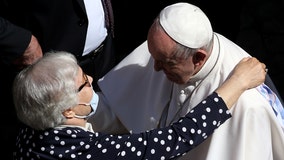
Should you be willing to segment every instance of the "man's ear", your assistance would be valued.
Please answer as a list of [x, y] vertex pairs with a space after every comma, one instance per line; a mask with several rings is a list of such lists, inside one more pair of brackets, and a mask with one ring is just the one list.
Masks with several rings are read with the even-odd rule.
[[62, 114], [68, 119], [73, 118], [75, 114], [75, 113], [72, 109], [69, 109], [65, 110]]
[[198, 66], [202, 66], [206, 61], [208, 59], [208, 55], [204, 50], [198, 49], [198, 51], [194, 54], [192, 59], [194, 64]]

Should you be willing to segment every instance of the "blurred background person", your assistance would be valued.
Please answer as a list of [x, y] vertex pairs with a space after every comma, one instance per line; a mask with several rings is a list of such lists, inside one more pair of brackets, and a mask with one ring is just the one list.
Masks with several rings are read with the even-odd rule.
[[95, 90], [100, 90], [97, 86], [97, 80], [110, 70], [116, 63], [118, 56], [115, 52], [113, 41], [114, 35], [114, 19], [112, 9], [112, 5], [110, 0], [65, 0], [61, 1], [55, 0], [44, 0], [40, 1], [34, 0], [30, 1], [20, 0], [0, 0], [0, 15], [1, 15], [15, 24], [30, 31], [38, 40], [44, 53], [50, 51], [67, 51], [75, 55], [79, 62], [80, 66], [84, 69], [87, 74], [91, 75], [94, 79], [93, 85]]

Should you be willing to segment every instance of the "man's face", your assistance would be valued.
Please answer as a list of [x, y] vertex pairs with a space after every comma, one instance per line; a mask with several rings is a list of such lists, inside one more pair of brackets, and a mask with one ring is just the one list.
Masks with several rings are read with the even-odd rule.
[[149, 31], [147, 41], [148, 39], [148, 45], [149, 51], [151, 54], [155, 62], [154, 65], [154, 69], [157, 71], [163, 71], [169, 80], [178, 84], [184, 84], [188, 82], [191, 77], [195, 72], [195, 67], [192, 60], [192, 56], [190, 56], [186, 59], [180, 58], [174, 56], [174, 49], [176, 45], [176, 41], [175, 43], [164, 31], [158, 30], [152, 26]]

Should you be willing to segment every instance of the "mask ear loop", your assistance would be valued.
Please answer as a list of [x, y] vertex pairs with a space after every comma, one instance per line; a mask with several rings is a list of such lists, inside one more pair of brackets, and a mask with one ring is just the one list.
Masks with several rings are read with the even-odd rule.
[[98, 104], [99, 98], [97, 94], [96, 94], [94, 90], [93, 89], [93, 93], [91, 101], [88, 103], [79, 103], [79, 105], [89, 106], [91, 107], [91, 111], [88, 115], [82, 116], [75, 115], [76, 118], [79, 118], [86, 119], [91, 116], [95, 114]]
[[76, 115], [75, 113], [74, 117], [82, 119], [84, 119], [88, 118], [90, 114], [94, 111], [90, 104], [88, 103], [79, 103], [78, 105], [90, 106], [91, 110], [89, 114], [87, 115], [82, 115], [84, 116]]
[[[92, 104], [88, 103], [78, 103], [78, 105], [90, 106]], [[91, 106], [91, 108], [92, 108], [92, 107]]]

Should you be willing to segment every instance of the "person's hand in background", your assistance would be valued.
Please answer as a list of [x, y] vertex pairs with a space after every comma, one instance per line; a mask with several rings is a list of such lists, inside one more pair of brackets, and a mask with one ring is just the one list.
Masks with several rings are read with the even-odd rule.
[[40, 45], [37, 40], [36, 37], [32, 36], [31, 40], [27, 48], [23, 54], [18, 58], [13, 61], [13, 64], [19, 69], [21, 69], [33, 63], [43, 56], [42, 50]]

